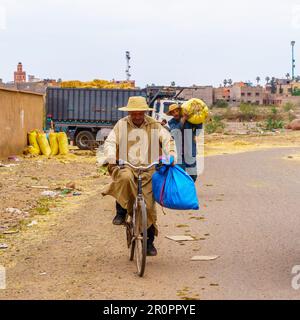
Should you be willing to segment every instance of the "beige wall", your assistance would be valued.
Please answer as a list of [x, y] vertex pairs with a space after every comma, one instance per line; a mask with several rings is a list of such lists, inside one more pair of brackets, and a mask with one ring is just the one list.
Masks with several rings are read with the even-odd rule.
[[26, 93], [18, 91], [8, 90], [0, 88], [0, 159], [12, 155], [21, 154], [24, 148], [27, 144], [27, 132], [33, 129], [43, 130], [44, 104], [44, 96], [39, 94]]
[[196, 86], [186, 89], [185, 88], [182, 92], [178, 97], [187, 100], [194, 98], [197, 98], [202, 100], [209, 106], [211, 106], [213, 103], [213, 87], [211, 86]]

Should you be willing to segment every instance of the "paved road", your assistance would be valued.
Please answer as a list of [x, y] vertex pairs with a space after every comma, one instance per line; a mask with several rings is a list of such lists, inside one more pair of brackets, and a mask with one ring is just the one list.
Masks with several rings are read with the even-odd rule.
[[[283, 158], [288, 155], [300, 152], [300, 149], [278, 149], [212, 157], [206, 158], [205, 171], [198, 182], [198, 192], [202, 207], [198, 212], [172, 212], [167, 209], [167, 215], [159, 214], [160, 236], [156, 243], [160, 254], [156, 257], [148, 259], [146, 274], [142, 280], [136, 276], [134, 263], [128, 261], [123, 227], [111, 226], [113, 202], [112, 198], [102, 199], [99, 195], [99, 186], [82, 203], [79, 199], [76, 206], [53, 218], [34, 231], [29, 231], [25, 236], [17, 235], [15, 249], [8, 262], [8, 289], [0, 292], [0, 298], [33, 299], [176, 299], [180, 298], [217, 299], [300, 299], [300, 291], [295, 291], [291, 286], [292, 277], [291, 272], [294, 265], [300, 265], [300, 162]], [[164, 235], [190, 234], [202, 239], [182, 244], [170, 241]], [[194, 262], [189, 259], [195, 255], [219, 255], [220, 259], [210, 262]]]
[[[294, 265], [300, 265], [300, 162], [283, 159], [284, 156], [298, 152], [294, 149], [275, 149], [269, 150], [217, 157], [206, 161], [205, 173], [202, 180], [205, 184], [212, 183], [213, 187], [200, 189], [200, 195], [209, 205], [206, 213], [209, 221], [210, 238], [205, 244], [205, 251], [220, 254], [221, 258], [216, 262], [204, 265], [207, 278], [216, 278], [220, 285], [219, 290], [209, 292], [204, 298], [236, 299], [300, 299], [300, 291], [296, 291], [291, 288], [291, 270]], [[225, 194], [223, 202], [208, 201], [216, 199], [217, 194]]]

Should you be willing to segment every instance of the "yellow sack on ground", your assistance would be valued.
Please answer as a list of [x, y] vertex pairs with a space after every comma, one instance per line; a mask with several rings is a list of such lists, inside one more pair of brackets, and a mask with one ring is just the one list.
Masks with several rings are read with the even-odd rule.
[[41, 151], [43, 155], [49, 157], [51, 153], [51, 149], [45, 133], [38, 133], [37, 136], [37, 140]]
[[49, 140], [51, 151], [51, 155], [55, 156], [56, 155], [59, 153], [59, 145], [58, 140], [57, 133], [51, 132], [49, 135]]
[[33, 155], [39, 155], [41, 153], [40, 148], [37, 141], [37, 131], [35, 130], [33, 130], [28, 133], [29, 146], [31, 146], [32, 147], [28, 149], [28, 152]]
[[209, 110], [207, 105], [200, 99], [193, 98], [183, 104], [182, 107], [183, 111], [187, 113], [189, 116], [188, 121], [193, 124], [199, 124], [204, 123], [207, 118], [209, 114]]
[[68, 140], [67, 136], [65, 132], [60, 132], [57, 134], [59, 146], [59, 154], [62, 155], [67, 155], [69, 152]]

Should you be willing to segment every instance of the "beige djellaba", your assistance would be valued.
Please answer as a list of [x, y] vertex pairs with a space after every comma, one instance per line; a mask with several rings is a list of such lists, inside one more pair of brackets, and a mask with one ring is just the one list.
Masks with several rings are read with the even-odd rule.
[[[112, 182], [101, 192], [103, 196], [109, 195], [115, 198], [119, 204], [131, 214], [134, 201], [137, 195], [137, 180], [138, 176], [136, 171], [128, 167], [120, 169], [116, 164], [116, 159], [121, 159], [129, 162], [137, 166], [146, 166], [158, 160], [159, 157], [163, 155], [167, 156], [172, 155], [177, 159], [175, 143], [168, 130], [164, 128], [161, 124], [146, 114], [144, 123], [139, 127], [135, 126], [131, 120], [130, 115], [118, 121], [106, 140], [104, 146], [104, 153], [101, 159], [98, 155], [98, 162], [108, 164], [108, 171], [112, 178]], [[156, 168], [152, 169], [142, 174], [142, 185], [143, 195], [146, 203], [148, 220], [148, 228], [153, 224], [158, 236], [157, 221], [157, 213], [152, 191], [152, 176]]]

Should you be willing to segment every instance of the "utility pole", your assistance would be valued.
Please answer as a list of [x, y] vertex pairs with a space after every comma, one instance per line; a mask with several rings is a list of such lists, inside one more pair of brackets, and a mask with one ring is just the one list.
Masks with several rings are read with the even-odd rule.
[[296, 79], [295, 78], [295, 67], [296, 67], [295, 63], [294, 48], [296, 42], [295, 41], [291, 41], [292, 51], [292, 80]]
[[131, 60], [130, 52], [128, 51], [126, 51], [126, 64], [127, 62], [126, 77], [127, 81], [130, 81], [131, 73], [130, 75], [130, 70], [131, 66], [130, 65], [130, 58]]

